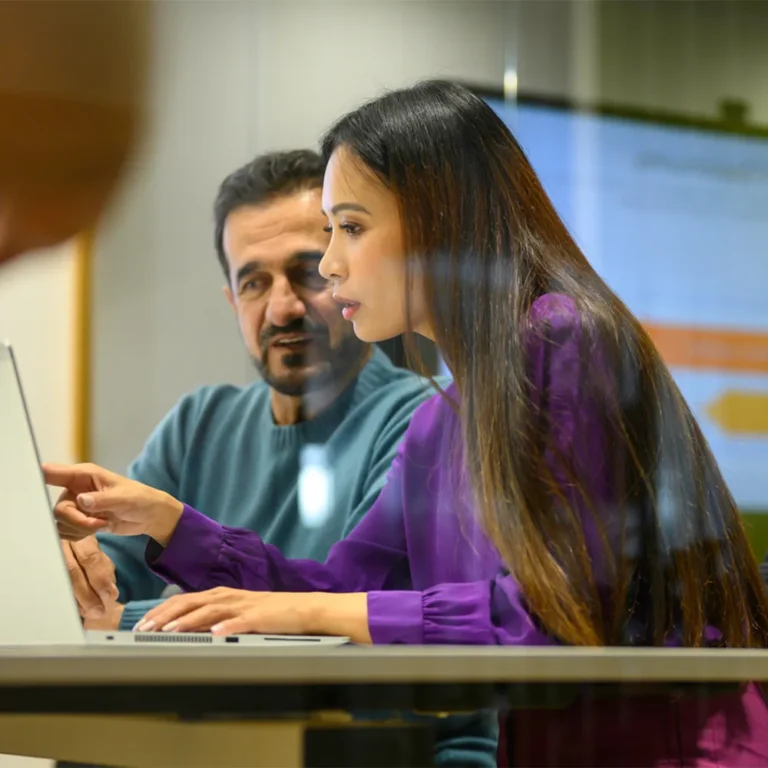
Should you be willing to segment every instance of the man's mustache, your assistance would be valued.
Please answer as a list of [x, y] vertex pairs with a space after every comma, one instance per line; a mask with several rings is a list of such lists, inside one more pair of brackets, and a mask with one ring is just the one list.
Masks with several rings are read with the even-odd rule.
[[265, 350], [276, 337], [292, 334], [308, 335], [323, 338], [327, 338], [328, 332], [326, 328], [320, 325], [300, 320], [291, 323], [285, 326], [270, 326], [262, 331], [259, 338], [261, 348]]

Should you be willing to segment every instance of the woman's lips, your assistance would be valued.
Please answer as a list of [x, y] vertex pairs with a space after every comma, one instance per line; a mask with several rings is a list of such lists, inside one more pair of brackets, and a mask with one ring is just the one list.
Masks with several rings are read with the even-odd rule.
[[345, 320], [349, 321], [359, 308], [360, 304], [359, 303], [338, 295], [334, 295], [333, 297], [336, 302], [342, 305], [342, 314]]

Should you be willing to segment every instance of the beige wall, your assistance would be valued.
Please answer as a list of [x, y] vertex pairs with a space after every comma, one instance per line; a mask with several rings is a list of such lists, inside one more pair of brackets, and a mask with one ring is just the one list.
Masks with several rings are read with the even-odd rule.
[[768, 3], [749, 0], [707, 0], [703, 1], [647, 0], [636, 2], [577, 0], [522, 0], [519, 4], [518, 60], [521, 85], [524, 90], [556, 96], [573, 95], [637, 107], [714, 117], [723, 98], [735, 98], [750, 103], [752, 121], [768, 125], [768, 46], [765, 39], [768, 28]]
[[34, 423], [40, 452], [44, 460], [67, 462], [73, 460], [75, 426], [74, 409], [75, 343], [75, 247], [72, 243], [35, 255], [32, 259], [13, 261], [0, 269], [0, 337], [12, 341], [19, 366], [29, 409]]

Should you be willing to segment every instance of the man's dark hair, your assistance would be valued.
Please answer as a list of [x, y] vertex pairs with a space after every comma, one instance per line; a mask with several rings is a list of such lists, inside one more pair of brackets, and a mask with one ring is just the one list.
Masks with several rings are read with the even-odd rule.
[[215, 245], [219, 261], [226, 277], [229, 282], [229, 267], [223, 244], [223, 233], [227, 217], [235, 210], [243, 206], [261, 204], [278, 197], [287, 196], [300, 191], [322, 187], [325, 170], [325, 161], [315, 151], [305, 149], [289, 151], [268, 153], [259, 156], [226, 177], [220, 186], [214, 203]]

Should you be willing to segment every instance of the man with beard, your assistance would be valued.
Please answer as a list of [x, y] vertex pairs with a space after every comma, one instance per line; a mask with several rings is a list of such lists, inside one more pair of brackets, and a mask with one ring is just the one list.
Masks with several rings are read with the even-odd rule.
[[[227, 282], [224, 291], [261, 380], [245, 388], [228, 385], [205, 387], [184, 397], [159, 425], [129, 470], [129, 476], [181, 499], [223, 524], [253, 529], [290, 556], [324, 561], [330, 547], [354, 527], [377, 497], [414, 409], [433, 392], [424, 380], [403, 369], [394, 367], [382, 351], [357, 339], [317, 268], [330, 239], [320, 205], [324, 166], [319, 156], [309, 150], [263, 155], [225, 178], [214, 205], [216, 251]], [[131, 629], [148, 609], [158, 603], [166, 586], [144, 563], [144, 539], [101, 535], [63, 544], [78, 602], [87, 627]]]

